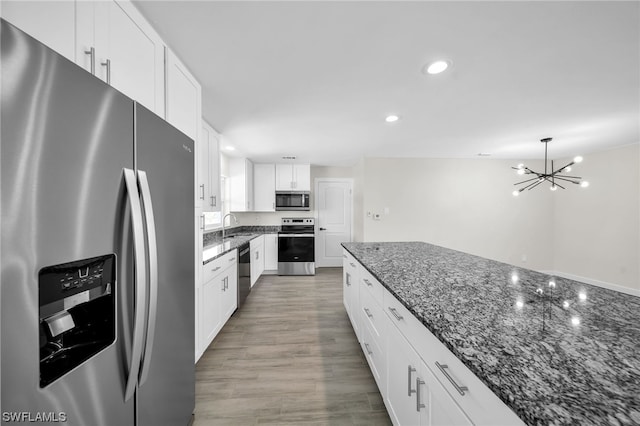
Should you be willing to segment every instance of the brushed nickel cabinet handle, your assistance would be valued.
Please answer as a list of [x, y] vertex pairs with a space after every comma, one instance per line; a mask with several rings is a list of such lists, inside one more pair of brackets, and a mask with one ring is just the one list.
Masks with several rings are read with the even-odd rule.
[[363, 309], [368, 317], [370, 318], [374, 317], [373, 316], [370, 312], [368, 308], [363, 308]]
[[212, 268], [212, 272], [215, 272], [219, 270], [220, 268], [221, 270], [221, 266], [219, 266], [215, 267], [213, 270]]
[[215, 206], [215, 202], [214, 201], [215, 197], [214, 196], [210, 196], [211, 202], [210, 200], [210, 205], [213, 206]]
[[412, 388], [411, 386], [412, 382], [412, 373], [417, 371], [417, 370], [410, 365], [408, 365], [408, 396], [410, 397], [412, 393], [414, 393], [417, 391], [413, 389]]
[[445, 370], [449, 368], [447, 364], [441, 364], [436, 361], [435, 363], [436, 365], [445, 376], [453, 385], [459, 393], [463, 396], [465, 395], [465, 391], [468, 391], [468, 387], [458, 385], [455, 381], [448, 373], [448, 372]]
[[364, 343], [366, 349], [368, 354], [371, 355], [373, 355], [373, 352], [372, 352], [368, 343]]
[[403, 316], [399, 314], [398, 313], [396, 309], [392, 307], [388, 307], [389, 311], [393, 314], [396, 319], [400, 321], [401, 320], [403, 319]]
[[367, 286], [371, 287], [373, 286], [371, 282], [367, 279], [363, 279], [363, 280], [367, 285]]
[[111, 83], [111, 63], [110, 59], [108, 59], [104, 62], [101, 62], [101, 65], [106, 67], [106, 83], [110, 85]]
[[85, 50], [84, 53], [90, 56], [90, 71], [92, 75], [95, 75], [95, 48], [91, 46], [89, 50]]
[[416, 409], [418, 412], [422, 409], [420, 408], [425, 408], [425, 404], [421, 404], [420, 390], [420, 386], [425, 384], [425, 382], [419, 378], [416, 378]]
[[351, 286], [351, 275], [348, 273], [346, 273], [346, 284], [347, 286]]
[[350, 262], [349, 265], [350, 263], [351, 267], [354, 267], [355, 269], [356, 265], [355, 264]]
[[234, 257], [232, 258], [231, 259], [230, 257], [229, 262], [232, 262], [236, 260], [236, 258]]
[[200, 186], [201, 190], [201, 194], [200, 199], [203, 200], [204, 200], [205, 196], [205, 190], [204, 186], [206, 185], [202, 184]]

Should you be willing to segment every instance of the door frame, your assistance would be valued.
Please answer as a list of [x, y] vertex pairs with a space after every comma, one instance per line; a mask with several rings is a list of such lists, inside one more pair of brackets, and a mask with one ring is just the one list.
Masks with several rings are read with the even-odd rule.
[[[349, 242], [353, 241], [354, 218], [353, 203], [353, 193], [354, 179], [352, 178], [319, 177], [315, 177], [314, 180], [314, 215], [316, 224], [315, 225], [315, 233], [317, 237], [319, 234], [319, 186], [320, 182], [345, 183], [349, 184], [350, 196], [349, 204], [350, 206], [350, 223]], [[315, 238], [315, 250], [318, 254], [319, 241], [318, 237]], [[330, 267], [327, 265], [321, 264], [316, 257], [316, 267]]]

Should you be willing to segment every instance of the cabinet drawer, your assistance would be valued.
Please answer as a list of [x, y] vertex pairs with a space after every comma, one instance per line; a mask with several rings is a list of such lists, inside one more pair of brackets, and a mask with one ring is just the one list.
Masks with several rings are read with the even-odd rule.
[[360, 266], [360, 289], [361, 293], [365, 292], [369, 292], [378, 304], [382, 305], [383, 301], [383, 294], [384, 288], [372, 274], [367, 271], [364, 267]]
[[477, 425], [523, 425], [522, 421], [467, 367], [441, 342], [425, 327], [421, 338], [417, 339], [415, 346], [418, 353], [437, 379], [470, 419]]
[[383, 302], [382, 306], [385, 313], [388, 317], [391, 323], [393, 323], [411, 344], [415, 347], [416, 345], [416, 341], [422, 337], [422, 333], [428, 331], [420, 321], [388, 291], [384, 288], [383, 297]]
[[368, 327], [361, 327], [361, 346], [376, 382], [380, 391], [383, 396], [386, 394], [386, 352], [378, 339], [373, 337]]
[[390, 293], [385, 290], [384, 295], [384, 309], [391, 321], [411, 344], [429, 369], [448, 393], [475, 425], [523, 425], [522, 421], [470, 370], [441, 342], [406, 308]]
[[353, 257], [352, 255], [345, 250], [343, 250], [343, 267], [345, 271], [349, 270], [350, 271], [354, 274], [359, 264], [358, 263]]
[[370, 292], [365, 291], [361, 292], [360, 305], [360, 312], [359, 314], [362, 319], [362, 324], [366, 324], [369, 328], [373, 338], [377, 340], [382, 339], [385, 334], [385, 321], [386, 317], [381, 307]]
[[219, 273], [221, 272], [234, 262], [237, 258], [237, 250], [234, 249], [228, 253], [204, 265], [203, 266], [203, 283], [207, 282], [213, 278]]

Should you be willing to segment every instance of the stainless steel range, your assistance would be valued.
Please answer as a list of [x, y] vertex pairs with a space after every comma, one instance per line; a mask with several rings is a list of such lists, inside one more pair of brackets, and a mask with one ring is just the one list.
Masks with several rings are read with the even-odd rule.
[[278, 234], [278, 275], [315, 275], [315, 218], [283, 218], [281, 221], [281, 230]]

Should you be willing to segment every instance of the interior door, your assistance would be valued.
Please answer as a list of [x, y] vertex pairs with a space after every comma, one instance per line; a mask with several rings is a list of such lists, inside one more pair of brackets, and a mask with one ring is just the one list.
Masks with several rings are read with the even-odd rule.
[[318, 213], [316, 247], [316, 267], [338, 267], [342, 265], [342, 248], [341, 243], [351, 241], [352, 203], [352, 181], [346, 180], [317, 180], [316, 205]]

